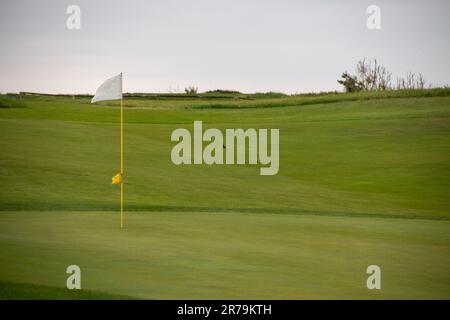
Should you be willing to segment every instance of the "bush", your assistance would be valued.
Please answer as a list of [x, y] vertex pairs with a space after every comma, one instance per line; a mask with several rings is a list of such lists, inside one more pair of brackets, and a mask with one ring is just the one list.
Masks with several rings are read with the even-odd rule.
[[337, 80], [337, 82], [344, 86], [346, 92], [356, 92], [361, 90], [362, 89], [356, 77], [351, 75], [346, 72], [345, 72], [341, 75], [342, 79], [343, 80]]
[[20, 100], [18, 99], [20, 98], [4, 95], [0, 95], [0, 108], [17, 108], [26, 107], [25, 103]]
[[184, 89], [184, 90], [186, 94], [192, 95], [197, 94], [198, 90], [198, 88], [193, 86], [190, 86]]

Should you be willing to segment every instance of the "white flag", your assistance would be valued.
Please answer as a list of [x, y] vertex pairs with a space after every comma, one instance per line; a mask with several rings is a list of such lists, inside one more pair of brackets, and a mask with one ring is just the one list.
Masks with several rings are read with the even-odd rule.
[[121, 99], [122, 97], [122, 73], [120, 73], [120, 74], [109, 79], [104, 82], [97, 90], [95, 95], [91, 101], [91, 103], [93, 103], [99, 101], [110, 100], [114, 100]]

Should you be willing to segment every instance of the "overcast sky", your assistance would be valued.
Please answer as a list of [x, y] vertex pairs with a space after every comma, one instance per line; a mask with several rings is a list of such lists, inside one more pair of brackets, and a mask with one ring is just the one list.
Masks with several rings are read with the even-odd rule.
[[[394, 75], [404, 75], [407, 71], [423, 73], [427, 81], [435, 85], [450, 84], [450, 0], [417, 1], [351, 0], [346, 1], [244, 0], [134, 0], [122, 1], [0, 0], [0, 92], [29, 91], [55, 93], [93, 93], [103, 80], [120, 72], [124, 73], [124, 92], [155, 92], [182, 91], [186, 86], [195, 85], [202, 91], [213, 89], [236, 89], [244, 92], [275, 91], [290, 93], [341, 89], [336, 80], [344, 70], [353, 71], [357, 61], [362, 58], [376, 58], [390, 69]], [[367, 7], [373, 3], [381, 8], [381, 30], [370, 30], [366, 27]], [[81, 10], [81, 30], [69, 30], [66, 26], [67, 6], [77, 4]]]

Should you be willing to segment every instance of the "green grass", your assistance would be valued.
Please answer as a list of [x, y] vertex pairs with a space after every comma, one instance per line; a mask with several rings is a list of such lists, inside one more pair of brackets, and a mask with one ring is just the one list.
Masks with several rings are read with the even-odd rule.
[[[448, 89], [403, 92], [343, 94], [255, 99], [226, 99], [220, 102], [204, 99], [178, 99], [128, 98], [125, 102], [125, 171], [126, 229], [118, 230], [118, 187], [110, 185], [110, 177], [118, 171], [118, 102], [90, 105], [88, 98], [46, 97], [24, 97], [27, 108], [0, 109], [0, 173], [2, 180], [0, 199], [0, 281], [65, 289], [67, 265], [78, 264], [82, 270], [83, 289], [114, 295], [156, 299], [165, 298], [326, 298], [450, 298], [450, 98]], [[184, 127], [192, 130], [194, 120], [202, 120], [205, 128], [280, 128], [280, 170], [277, 176], [259, 176], [259, 166], [174, 166], [170, 160], [170, 133], [177, 128]], [[376, 292], [365, 289], [365, 269], [371, 263], [382, 267], [382, 290]], [[22, 297], [14, 289], [2, 289], [1, 296], [9, 298]], [[36, 293], [36, 298], [52, 295]]]
[[28, 284], [16, 283], [0, 282], [0, 299], [7, 300], [15, 299], [16, 300], [91, 300], [129, 300], [134, 298], [127, 296], [114, 295], [105, 293], [88, 290], [69, 290], [58, 287], [54, 287]]

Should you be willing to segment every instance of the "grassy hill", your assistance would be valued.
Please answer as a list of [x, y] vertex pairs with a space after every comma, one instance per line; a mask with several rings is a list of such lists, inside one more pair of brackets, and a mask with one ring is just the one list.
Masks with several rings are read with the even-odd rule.
[[[14, 283], [64, 288], [67, 265], [77, 264], [82, 268], [82, 288], [109, 294], [147, 298], [332, 298], [450, 298], [450, 151], [450, 89], [274, 97], [243, 95], [226, 97], [127, 97], [125, 101], [125, 201], [125, 230], [118, 229], [118, 188], [110, 184], [110, 177], [118, 171], [119, 113], [117, 101], [90, 105], [88, 97], [25, 96], [20, 102], [20, 108], [0, 108], [0, 173], [3, 181], [0, 196], [0, 281]], [[277, 176], [259, 176], [259, 166], [174, 166], [170, 159], [170, 133], [177, 128], [192, 129], [194, 120], [202, 120], [204, 128], [280, 128], [280, 170]], [[382, 268], [382, 290], [374, 292], [366, 289], [366, 267], [375, 263]], [[21, 295], [19, 290], [0, 290], [1, 295], [9, 298]]]

